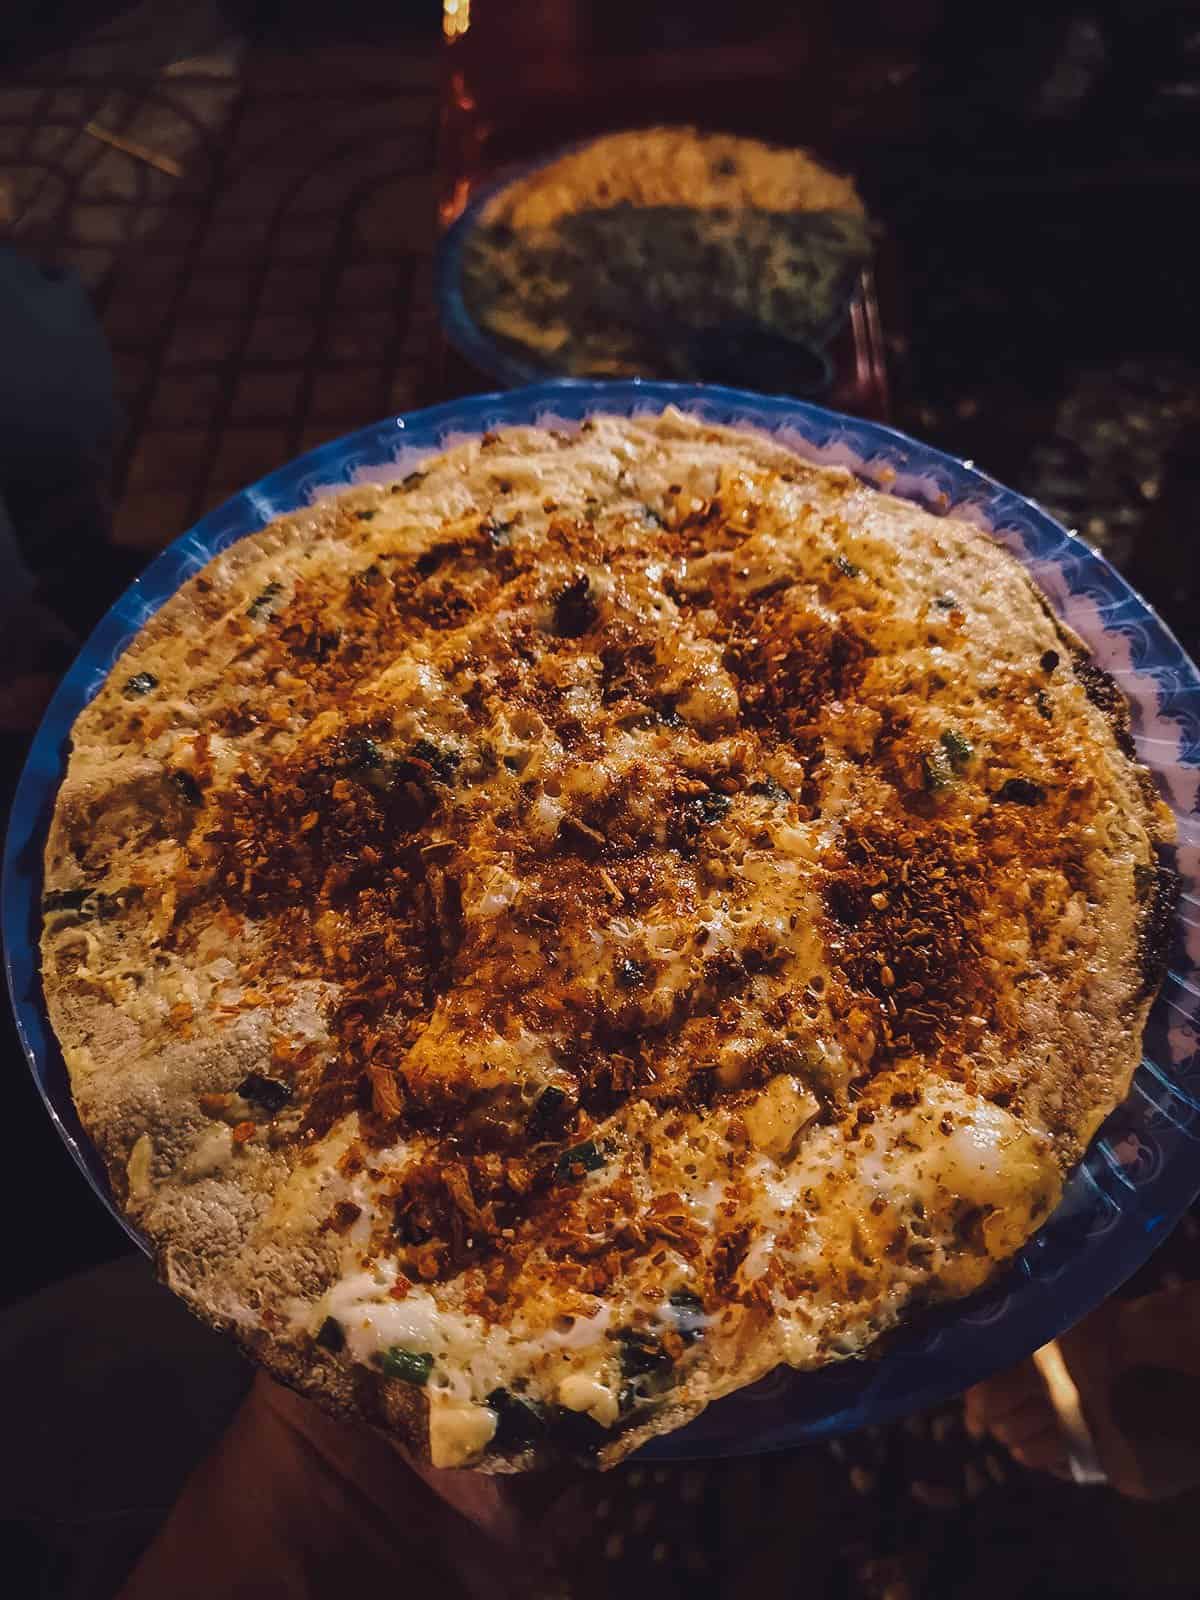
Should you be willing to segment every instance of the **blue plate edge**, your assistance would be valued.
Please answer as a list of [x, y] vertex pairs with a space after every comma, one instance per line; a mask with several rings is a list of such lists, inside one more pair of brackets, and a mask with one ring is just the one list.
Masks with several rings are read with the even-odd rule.
[[[969, 505], [1033, 521], [1085, 564], [1114, 579], [1124, 596], [1132, 600], [1197, 691], [1196, 670], [1174, 634], [1130, 585], [1079, 535], [1064, 528], [1044, 510], [980, 471], [889, 426], [843, 416], [814, 403], [717, 387], [710, 388], [633, 379], [605, 383], [587, 379], [551, 379], [518, 391], [492, 392], [385, 419], [309, 451], [223, 503], [165, 549], [97, 624], [53, 697], [36, 734], [15, 793], [4, 855], [3, 898], [6, 973], [21, 1043], [46, 1109], [81, 1171], [99, 1191], [129, 1237], [145, 1250], [146, 1243], [114, 1204], [98, 1157], [78, 1124], [68, 1125], [37, 1071], [38, 1041], [27, 1025], [20, 985], [37, 997], [46, 1060], [58, 1053], [41, 998], [35, 943], [22, 965], [15, 907], [23, 899], [17, 880], [20, 854], [43, 844], [57, 779], [48, 787], [43, 771], [51, 764], [60, 779], [67, 729], [89, 697], [81, 692], [110, 631], [119, 626], [128, 634], [131, 601], [151, 602], [142, 619], [154, 613], [186, 578], [186, 562], [197, 554], [203, 531], [219, 525], [243, 499], [254, 527], [252, 495], [270, 499], [272, 490], [314, 471], [322, 462], [345, 461], [361, 448], [375, 456], [386, 437], [399, 451], [408, 444], [407, 432], [479, 432], [490, 409], [521, 410], [523, 417], [502, 419], [500, 426], [531, 422], [557, 400], [585, 401], [579, 415], [626, 414], [635, 407], [672, 403], [719, 423], [711, 409], [727, 412], [747, 408], [756, 415], [727, 420], [765, 429], [801, 419], [836, 433], [870, 439], [876, 447], [863, 463], [869, 465], [883, 446], [917, 455], [923, 468], [937, 467], [985, 492], [971, 495]], [[878, 1396], [871, 1412], [872, 1384], [856, 1405], [814, 1421], [791, 1424], [792, 1438], [747, 1445], [748, 1450], [784, 1448], [797, 1437], [821, 1436], [884, 1420], [955, 1392], [996, 1364], [993, 1356], [980, 1353], [978, 1361], [956, 1364], [940, 1382], [926, 1382], [915, 1396]], [[1123, 1249], [1101, 1281], [1090, 1272], [1088, 1293], [1071, 1296], [1073, 1319], [1105, 1298], [1146, 1258], [1200, 1189], [1200, 1160], [1191, 1176], [1174, 1171], [1170, 1194], [1143, 1223], [1155, 1236], [1149, 1247]], [[1054, 1296], [1044, 1304], [1043, 1337], [1052, 1337], [1064, 1326], [1052, 1303], [1092, 1258], [1082, 1251], [1077, 1264], [1059, 1273]], [[695, 1458], [685, 1431], [647, 1445], [644, 1453], [668, 1458]], [[846, 1371], [846, 1365], [810, 1375], [811, 1384]], [[883, 1362], [853, 1362], [858, 1372], [882, 1371]], [[960, 499], [929, 508], [950, 513], [968, 501]], [[444, 447], [432, 438], [418, 449], [431, 456]], [[176, 581], [155, 598], [150, 593], [169, 574]], [[50, 749], [51, 732], [68, 711], [67, 728], [52, 734], [58, 747]], [[951, 1316], [970, 1311], [975, 1298], [954, 1306]], [[289, 506], [271, 506], [271, 515], [281, 515]], [[40, 889], [40, 849], [36, 849], [37, 876]], [[28, 901], [36, 915], [40, 895]], [[865, 480], [886, 489], [867, 473]], [[338, 488], [331, 473], [324, 481]]]

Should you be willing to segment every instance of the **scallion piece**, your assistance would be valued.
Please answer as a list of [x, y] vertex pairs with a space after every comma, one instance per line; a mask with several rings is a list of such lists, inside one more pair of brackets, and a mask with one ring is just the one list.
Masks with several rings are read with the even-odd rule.
[[417, 1386], [425, 1386], [435, 1363], [433, 1356], [430, 1352], [417, 1352], [393, 1345], [384, 1351], [381, 1358], [381, 1367], [385, 1376], [398, 1379]]

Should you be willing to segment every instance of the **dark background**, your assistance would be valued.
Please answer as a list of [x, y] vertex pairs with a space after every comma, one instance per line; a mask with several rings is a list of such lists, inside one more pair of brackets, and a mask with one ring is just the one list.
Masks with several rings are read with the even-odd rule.
[[[121, 420], [110, 452], [38, 469], [9, 465], [2, 492], [47, 601], [81, 637], [143, 562], [211, 505], [304, 448], [380, 416], [436, 397], [441, 371], [431, 291], [439, 79], [436, 7], [255, 5], [227, 2], [160, 14], [153, 6], [58, 4], [0, 22], [0, 212], [8, 241], [30, 257], [80, 275], [112, 348]], [[1200, 470], [1200, 349], [1196, 313], [1196, 209], [1200, 175], [1200, 6], [1107, 2], [1072, 6], [814, 6], [839, 61], [868, 39], [895, 92], [875, 116], [869, 90], [847, 78], [839, 142], [886, 233], [882, 290], [896, 423], [1036, 497], [1106, 551], [1195, 651], [1200, 641], [1196, 524]], [[5, 1295], [17, 1296], [126, 1245], [65, 1155], [33, 1093], [14, 1037], [5, 1051]], [[81, 130], [90, 118], [178, 161], [183, 176], [169, 176], [91, 140]], [[688, 28], [689, 7], [666, 7], [654, 26]], [[9, 782], [20, 760], [21, 735], [4, 736]]]

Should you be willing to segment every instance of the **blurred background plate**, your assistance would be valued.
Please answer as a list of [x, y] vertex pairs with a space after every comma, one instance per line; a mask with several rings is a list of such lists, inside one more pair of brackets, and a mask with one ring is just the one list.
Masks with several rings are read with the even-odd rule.
[[477, 191], [441, 239], [435, 265], [435, 291], [442, 328], [451, 345], [475, 370], [511, 388], [546, 381], [550, 374], [531, 357], [526, 359], [501, 345], [477, 323], [466, 305], [462, 290], [463, 251], [490, 201], [513, 183], [545, 167], [588, 141], [581, 141], [559, 149], [541, 160], [509, 168], [500, 176]]
[[[809, 348], [797, 346], [789, 381], [778, 384], [780, 390], [808, 395], [870, 415], [886, 408], [886, 384], [882, 374], [882, 357], [873, 344], [879, 337], [873, 261], [849, 261], [839, 275], [834, 311], [812, 335]], [[441, 238], [435, 265], [435, 293], [443, 333], [452, 347], [475, 371], [511, 387], [558, 379], [553, 366], [496, 338], [478, 323], [467, 304], [463, 289], [465, 254], [489, 204], [506, 189], [593, 142], [581, 139], [557, 149], [537, 161], [506, 167], [477, 189]], [[704, 364], [688, 368], [689, 375], [752, 384], [752, 372], [737, 367], [739, 347], [749, 343], [754, 360], [755, 330], [734, 324], [697, 333], [704, 347]], [[765, 332], [757, 336], [780, 347], [767, 355], [787, 376], [787, 340]], [[683, 340], [688, 332], [681, 325], [674, 332]], [[721, 362], [715, 371], [708, 362]]]
[[1105, 560], [1031, 503], [972, 468], [885, 427], [791, 400], [633, 380], [613, 383], [559, 381], [504, 394], [477, 396], [383, 421], [310, 452], [224, 503], [166, 550], [106, 615], [61, 683], [35, 739], [14, 800], [5, 853], [2, 914], [8, 977], [19, 1033], [45, 1107], [74, 1158], [106, 1205], [118, 1216], [102, 1167], [73, 1110], [64, 1063], [44, 1012], [37, 956], [42, 849], [74, 719], [143, 624], [177, 588], [215, 555], [275, 517], [364, 478], [392, 476], [457, 440], [510, 424], [575, 424], [590, 415], [656, 412], [668, 402], [709, 421], [764, 429], [811, 459], [847, 466], [864, 478], [941, 513], [952, 511], [986, 529], [1026, 565], [1066, 621], [1082, 636], [1131, 702], [1134, 740], [1177, 817], [1183, 894], [1166, 983], [1147, 1024], [1141, 1065], [1128, 1100], [1108, 1119], [1054, 1214], [995, 1286], [891, 1339], [879, 1358], [806, 1374], [783, 1371], [713, 1406], [690, 1427], [646, 1447], [646, 1456], [695, 1458], [782, 1449], [806, 1438], [876, 1424], [930, 1405], [1032, 1352], [1104, 1299], [1149, 1256], [1200, 1190], [1200, 675], [1168, 629]]

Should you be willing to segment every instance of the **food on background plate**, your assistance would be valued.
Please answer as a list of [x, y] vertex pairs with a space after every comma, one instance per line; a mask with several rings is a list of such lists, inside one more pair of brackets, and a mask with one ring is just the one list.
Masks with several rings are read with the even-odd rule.
[[566, 154], [506, 186], [488, 202], [463, 244], [461, 289], [466, 307], [478, 324], [509, 350], [549, 372], [573, 375], [641, 375], [688, 380], [708, 377], [697, 338], [734, 327], [752, 349], [769, 336], [807, 346], [821, 346], [845, 313], [856, 274], [870, 252], [870, 228], [852, 181], [830, 172], [804, 151], [771, 147], [756, 140], [665, 126], [610, 135]]
[[146, 624], [76, 724], [46, 854], [43, 982], [81, 1116], [170, 1287], [275, 1373], [325, 1404], [388, 1429], [436, 1463], [513, 1471], [566, 1456], [606, 1465], [781, 1364], [811, 1369], [865, 1352], [913, 1310], [983, 1285], [1043, 1221], [1103, 1116], [1125, 1095], [1162, 965], [1173, 878], [1158, 862], [1172, 819], [1129, 746], [1125, 702], [1012, 557], [972, 525], [894, 499], [765, 437], [668, 412], [629, 420], [601, 416], [570, 432], [517, 427], [454, 447], [393, 484], [359, 487], [280, 520], [211, 561]]

